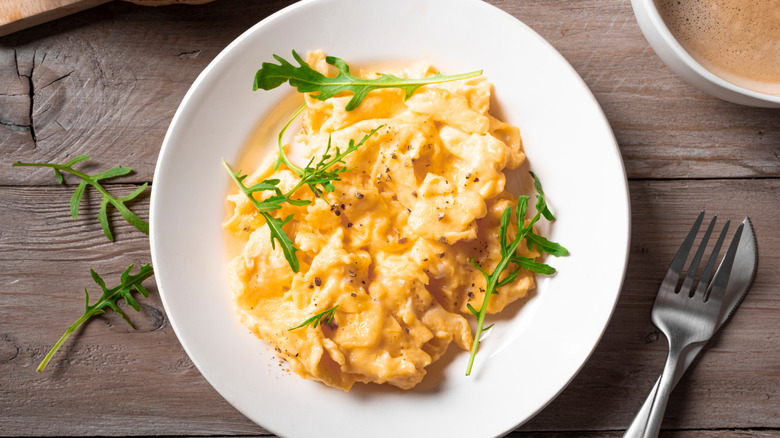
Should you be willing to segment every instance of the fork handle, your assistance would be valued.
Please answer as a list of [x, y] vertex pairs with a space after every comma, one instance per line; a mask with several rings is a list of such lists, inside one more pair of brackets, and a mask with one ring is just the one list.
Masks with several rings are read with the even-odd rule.
[[645, 401], [624, 433], [623, 438], [640, 438], [642, 435], [647, 424], [650, 412], [657, 393], [660, 382], [660, 376], [656, 381], [652, 389], [645, 400]]
[[[647, 423], [642, 438], [654, 438], [658, 436], [661, 426], [669, 396], [674, 385], [674, 381], [681, 354], [680, 349], [675, 346], [671, 345], [665, 367], [663, 371]], [[670, 344], [675, 344], [674, 342], [670, 342]]]
[[[660, 375], [650, 392], [622, 438], [637, 438], [641, 436], [647, 424], [649, 415], [660, 384]], [[682, 376], [690, 366], [702, 350], [703, 345], [699, 345], [685, 351], [682, 356], [674, 377], [674, 386], [676, 386]]]

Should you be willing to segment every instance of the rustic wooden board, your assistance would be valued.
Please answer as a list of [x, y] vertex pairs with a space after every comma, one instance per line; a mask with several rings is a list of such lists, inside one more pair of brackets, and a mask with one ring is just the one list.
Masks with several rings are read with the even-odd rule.
[[[203, 68], [231, 41], [252, 25], [289, 2], [256, 2], [252, 5], [237, 2], [222, 1], [195, 7], [177, 6], [150, 8], [122, 2], [115, 2], [58, 20], [40, 28], [26, 30], [0, 39], [0, 118], [0, 164], [21, 159], [33, 161], [61, 161], [78, 154], [88, 153], [98, 162], [108, 165], [120, 164], [134, 168], [138, 172], [119, 181], [128, 182], [151, 181], [160, 145], [172, 117], [186, 91]], [[10, 172], [0, 166], [0, 184], [42, 184], [39, 175]]]
[[[67, 204], [74, 186], [59, 186], [49, 169], [11, 168], [11, 161], [63, 161], [83, 153], [92, 155], [90, 170], [98, 171], [120, 164], [136, 171], [111, 183], [110, 190], [125, 194], [142, 182], [151, 182], [159, 147], [173, 113], [195, 77], [229, 42], [255, 23], [291, 2], [221, 0], [204, 6], [148, 8], [114, 2], [0, 39], [0, 224], [0, 376], [0, 435], [86, 435], [269, 436], [222, 399], [193, 366], [170, 327], [155, 287], [139, 313], [128, 312], [137, 332], [111, 313], [91, 323], [64, 347], [44, 374], [33, 370], [54, 342], [83, 309], [83, 287], [95, 291], [88, 269], [93, 268], [111, 284], [128, 264], [149, 262], [148, 237], [114, 216], [115, 244], [107, 242], [96, 220], [99, 198], [88, 194], [78, 221], [71, 220]], [[748, 108], [723, 102], [698, 92], [668, 70], [648, 46], [634, 21], [629, 0], [492, 0], [494, 4], [521, 19], [554, 45], [583, 77], [603, 107], [618, 140], [629, 177], [632, 206], [632, 244], [627, 276], [615, 314], [595, 353], [569, 387], [539, 415], [510, 436], [569, 437], [621, 436], [662, 368], [666, 350], [664, 338], [650, 322], [649, 313], [659, 282], [698, 209], [706, 208], [737, 220], [748, 214], [754, 221], [761, 254], [758, 276], [746, 302], [672, 396], [663, 437], [697, 437], [780, 436], [780, 301], [775, 286], [780, 283], [780, 239], [776, 211], [780, 203], [780, 110]], [[148, 191], [132, 208], [148, 219]], [[598, 204], [598, 188], [594, 188], [594, 210]]]
[[[147, 8], [116, 2], [58, 20], [41, 29], [26, 30], [0, 39], [0, 163], [23, 159], [62, 161], [75, 154], [88, 153], [104, 164], [120, 161], [138, 171], [123, 182], [150, 181], [160, 146], [171, 117], [195, 77], [231, 40], [255, 23], [289, 2], [223, 0], [196, 7]], [[712, 98], [694, 89], [668, 70], [643, 39], [627, 1], [603, 0], [568, 2], [548, 0], [535, 2], [497, 1], [497, 5], [527, 23], [555, 46], [579, 72], [599, 100], [615, 132], [630, 178], [674, 178], [767, 177], [780, 175], [780, 110], [742, 107]], [[38, 175], [0, 171], [0, 185], [40, 184]]]
[[[663, 438], [737, 438], [741, 437], [760, 438], [776, 437], [780, 436], [780, 432], [769, 430], [754, 430], [750, 429], [742, 430], [694, 430], [674, 431], [663, 431], [660, 436]], [[590, 432], [576, 431], [570, 432], [567, 431], [563, 432], [513, 432], [505, 436], [512, 438], [520, 437], [527, 438], [621, 438], [623, 435], [623, 431], [610, 431]]]
[[[0, 375], [0, 435], [173, 435], [264, 434], [263, 430], [242, 416], [216, 393], [191, 364], [168, 322], [155, 287], [149, 299], [142, 299], [142, 313], [127, 313], [139, 330], [132, 330], [113, 313], [92, 322], [63, 348], [43, 374], [34, 370], [52, 344], [83, 309], [83, 286], [95, 290], [87, 270], [93, 268], [111, 283], [128, 264], [149, 262], [147, 236], [118, 220], [116, 226], [117, 243], [108, 244], [95, 219], [98, 199], [91, 195], [78, 222], [69, 218], [70, 187], [0, 187], [0, 267]], [[594, 354], [574, 381], [552, 404], [519, 430], [526, 432], [581, 431], [599, 433], [625, 429], [662, 369], [666, 351], [664, 338], [651, 323], [648, 315], [661, 278], [700, 207], [716, 207], [722, 217], [740, 218], [748, 214], [753, 220], [761, 254], [757, 280], [741, 308], [672, 396], [665, 428], [689, 430], [770, 428], [780, 430], [780, 350], [780, 301], [775, 286], [780, 283], [780, 242], [774, 208], [762, 207], [780, 205], [780, 180], [637, 181], [630, 184], [633, 209], [632, 247], [627, 276], [615, 315]], [[145, 213], [149, 200], [145, 197], [133, 209]], [[110, 190], [129, 191], [133, 186], [115, 185]]]
[[30, 27], [90, 8], [111, 0], [4, 0], [0, 5], [0, 36], [2, 36]]

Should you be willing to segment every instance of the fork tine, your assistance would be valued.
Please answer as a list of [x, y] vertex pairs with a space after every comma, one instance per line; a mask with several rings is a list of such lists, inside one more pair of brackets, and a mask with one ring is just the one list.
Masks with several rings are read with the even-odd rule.
[[707, 295], [704, 300], [717, 300], [722, 301], [724, 298], [726, 290], [734, 262], [737, 249], [742, 233], [745, 224], [740, 224], [733, 238], [725, 256], [719, 267], [715, 277], [707, 291]]
[[[727, 220], [721, 233], [713, 249], [698, 285], [694, 295], [699, 294], [704, 301], [707, 295], [710, 283], [710, 278], [715, 264], [718, 258], [720, 250], [724, 241], [730, 225], [730, 220]], [[717, 273], [716, 271], [716, 276], [720, 271], [720, 265]]]
[[662, 283], [662, 287], [666, 288], [670, 288], [673, 293], [676, 286], [683, 268], [686, 260], [693, 245], [694, 241], [704, 217], [705, 212], [702, 210], [677, 253], [668, 270]]
[[688, 296], [692, 296], [692, 287], [694, 278], [697, 271], [703, 255], [717, 219], [717, 215], [714, 215], [702, 239], [695, 255], [690, 265], [684, 281], [679, 293]]

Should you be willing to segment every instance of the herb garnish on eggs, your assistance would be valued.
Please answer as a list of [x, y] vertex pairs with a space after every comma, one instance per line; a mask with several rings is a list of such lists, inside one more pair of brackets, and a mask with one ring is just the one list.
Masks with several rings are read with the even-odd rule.
[[[523, 240], [530, 252], [534, 246], [540, 255], [545, 252], [557, 257], [568, 255], [566, 248], [535, 233], [533, 227], [543, 217], [549, 221], [556, 220], [547, 205], [541, 185], [535, 174], [531, 173], [536, 191], [536, 213], [530, 220], [526, 220], [530, 196], [519, 196], [514, 211], [514, 219], [511, 205], [504, 210], [500, 220], [499, 241], [501, 259], [490, 274], [471, 257], [470, 262], [484, 276], [486, 283], [482, 305], [478, 310], [469, 303], [466, 308], [477, 318], [477, 326], [465, 375], [470, 375], [479, 344], [481, 335], [493, 326], [484, 327], [490, 297], [498, 293], [498, 288], [516, 282], [522, 269], [547, 276], [556, 273], [555, 268], [517, 251]], [[255, 74], [253, 89], [271, 90], [287, 83], [320, 102], [344, 93], [353, 94], [344, 109], [349, 112], [359, 107], [370, 91], [392, 87], [402, 90], [404, 100], [409, 99], [421, 86], [481, 76], [482, 70], [449, 76], [440, 73], [424, 78], [401, 78], [394, 75], [379, 73], [375, 79], [364, 79], [351, 75], [349, 66], [340, 58], [329, 56], [324, 58], [326, 63], [336, 68], [338, 72], [335, 77], [328, 77], [313, 68], [293, 50], [292, 55], [299, 66], [294, 65], [277, 55], [272, 55], [279, 64], [265, 62]], [[283, 202], [298, 206], [308, 205], [312, 201], [290, 199], [297, 189], [307, 185], [317, 198], [322, 198], [322, 192], [334, 191], [333, 181], [339, 181], [339, 175], [352, 169], [334, 166], [339, 163], [344, 163], [343, 158], [356, 150], [383, 126], [376, 127], [356, 144], [351, 140], [343, 153], [337, 146], [331, 155], [330, 136], [325, 151], [316, 165], [313, 157], [305, 167], [296, 166], [288, 160], [281, 142], [282, 136], [292, 121], [302, 110], [302, 106], [279, 133], [279, 155], [274, 170], [283, 164], [300, 178], [296, 185], [284, 194], [278, 187], [280, 179], [267, 179], [248, 188], [242, 182], [247, 176], [233, 171], [223, 162], [237, 185], [264, 218], [269, 227], [272, 249], [277, 241], [282, 248], [284, 256], [295, 273], [299, 272], [300, 266], [295, 253], [299, 251], [281, 228], [294, 217], [276, 218], [270, 213], [280, 209]], [[328, 324], [333, 318], [338, 304], [307, 319], [289, 331], [309, 326], [315, 329], [324, 317]], [[254, 194], [262, 191], [274, 192], [264, 200], [255, 199]], [[439, 241], [448, 244], [443, 236]]]

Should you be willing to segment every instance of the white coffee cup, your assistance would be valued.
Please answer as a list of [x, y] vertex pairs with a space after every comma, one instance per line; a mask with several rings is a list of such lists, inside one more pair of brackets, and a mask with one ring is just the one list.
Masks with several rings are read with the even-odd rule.
[[715, 97], [734, 103], [751, 106], [760, 107], [780, 108], [780, 96], [763, 93], [744, 88], [725, 80], [706, 69], [689, 55], [668, 29], [657, 9], [654, 0], [632, 0], [633, 11], [643, 33], [650, 45], [669, 68], [693, 86]]

